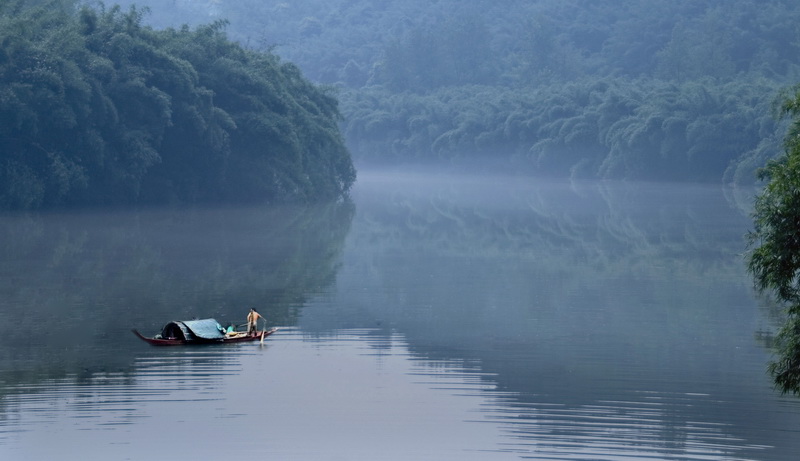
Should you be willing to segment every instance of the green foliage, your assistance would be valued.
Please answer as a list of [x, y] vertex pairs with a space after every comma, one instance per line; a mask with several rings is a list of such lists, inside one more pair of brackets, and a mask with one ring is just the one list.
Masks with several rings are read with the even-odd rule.
[[376, 67], [374, 81], [382, 83], [392, 90], [399, 91], [411, 90], [420, 91], [446, 86], [470, 84], [484, 84], [497, 80], [498, 74], [493, 52], [489, 46], [489, 32], [484, 20], [478, 17], [454, 16], [440, 25], [414, 28], [404, 37], [388, 44], [385, 50], [384, 58]]
[[[452, 159], [479, 154], [542, 173], [604, 178], [671, 179], [754, 183], [756, 169], [773, 155], [778, 132], [768, 106], [778, 89], [800, 79], [797, 57], [800, 52], [800, 11], [792, 0], [676, 0], [662, 3], [646, 0], [434, 1], [311, 0], [291, 3], [280, 0], [221, 0], [213, 2], [165, 2], [158, 0], [120, 0], [149, 5], [155, 13], [149, 19], [162, 26], [206, 21], [209, 16], [230, 20], [230, 36], [249, 46], [270, 49], [295, 62], [312, 80], [341, 86], [348, 142], [357, 161], [397, 162]], [[596, 84], [609, 86], [607, 90], [590, 89]]]
[[[778, 86], [767, 81], [719, 83], [709, 80], [676, 84], [659, 81], [611, 78], [598, 81], [588, 80], [525, 90], [482, 86], [450, 87], [423, 95], [404, 94], [398, 95], [379, 89], [362, 90], [345, 96], [343, 109], [346, 116], [345, 135], [362, 162], [378, 161], [390, 157], [421, 155], [448, 161], [470, 155], [512, 160], [543, 173], [587, 177], [710, 181], [719, 180], [731, 162], [740, 162], [762, 146], [763, 134], [775, 131], [776, 123], [770, 112], [770, 96]], [[754, 182], [753, 167], [741, 182]], [[393, 140], [391, 146], [380, 149], [387, 137]]]
[[299, 65], [314, 80], [328, 83], [345, 82], [345, 67], [361, 69], [361, 78], [350, 81], [359, 86], [380, 84], [395, 87], [405, 81], [407, 89], [430, 88], [443, 84], [484, 84], [483, 78], [491, 78], [493, 84], [532, 84], [589, 76], [610, 76], [679, 78], [714, 77], [727, 78], [750, 72], [786, 75], [797, 70], [795, 57], [800, 49], [796, 27], [800, 14], [792, 0], [777, 0], [766, 3], [756, 0], [676, 0], [664, 3], [647, 0], [542, 0], [538, 1], [508, 0], [501, 3], [487, 0], [444, 0], [433, 2], [422, 0], [312, 0], [291, 3], [280, 0], [221, 0], [214, 2], [164, 2], [159, 0], [120, 0], [124, 4], [141, 4], [153, 8], [152, 22], [164, 27], [186, 22], [201, 24], [210, 16], [230, 20], [232, 37], [251, 46], [269, 46]]
[[208, 26], [157, 31], [143, 24], [144, 9], [68, 8], [68, 1], [35, 8], [23, 2], [0, 1], [0, 198], [0, 207], [27, 208], [94, 203], [112, 204], [175, 201], [215, 201], [312, 200], [342, 197], [353, 182], [355, 173], [337, 127], [340, 117], [335, 97], [328, 90], [311, 85], [292, 64], [281, 63], [275, 55], [247, 50], [226, 38], [222, 21]]
[[769, 180], [756, 200], [754, 212], [754, 230], [748, 235], [753, 250], [749, 255], [748, 268], [754, 277], [756, 285], [760, 290], [772, 292], [779, 301], [786, 304], [788, 319], [778, 338], [779, 358], [770, 367], [779, 388], [785, 392], [800, 394], [800, 87], [796, 87], [794, 96], [786, 98], [782, 106], [782, 113], [792, 119], [785, 141], [785, 155], [769, 162], [761, 172], [762, 179]]

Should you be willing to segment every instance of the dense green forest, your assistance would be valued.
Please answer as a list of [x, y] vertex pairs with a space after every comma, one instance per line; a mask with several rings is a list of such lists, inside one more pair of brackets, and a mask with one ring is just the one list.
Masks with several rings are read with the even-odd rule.
[[755, 182], [754, 170], [780, 151], [783, 126], [775, 121], [773, 103], [781, 89], [800, 80], [800, 10], [792, 0], [677, 0], [658, 2], [650, 0], [439, 0], [309, 0], [297, 3], [278, 0], [219, 0], [199, 1], [123, 0], [147, 5], [153, 10], [147, 20], [160, 27], [225, 18], [230, 21], [229, 35], [251, 49], [268, 49], [297, 64], [312, 81], [340, 86], [346, 139], [357, 164], [433, 159], [453, 163], [469, 157], [509, 160], [516, 169], [586, 177]]
[[524, 171], [571, 177], [754, 182], [756, 169], [779, 152], [784, 126], [774, 117], [774, 101], [782, 89], [800, 80], [800, 10], [789, 0], [678, 0], [660, 3], [646, 0], [426, 1], [313, 0], [291, 3], [276, 0], [198, 1], [118, 0], [122, 7], [72, 0], [0, 0], [0, 205], [23, 208], [69, 204], [228, 200], [310, 200], [344, 194], [356, 177], [347, 148], [359, 165], [432, 161], [449, 163], [488, 160]]
[[145, 24], [143, 9], [78, 5], [73, 1], [0, 0], [0, 207], [25, 209], [55, 206], [227, 201], [309, 201], [342, 197], [353, 182], [356, 174], [338, 126], [341, 118], [335, 94], [304, 79], [298, 67], [269, 52], [248, 49], [228, 38], [222, 20], [199, 26], [157, 30]]
[[785, 322], [776, 339], [777, 357], [770, 366], [777, 388], [800, 396], [800, 277], [800, 193], [800, 112], [800, 84], [794, 88], [794, 93], [782, 101], [781, 111], [790, 122], [784, 145], [785, 154], [770, 161], [759, 173], [766, 181], [765, 187], [756, 198], [753, 215], [755, 228], [748, 234], [751, 250], [748, 255], [748, 268], [754, 278], [756, 286], [762, 291], [770, 294], [785, 308], [786, 314]]

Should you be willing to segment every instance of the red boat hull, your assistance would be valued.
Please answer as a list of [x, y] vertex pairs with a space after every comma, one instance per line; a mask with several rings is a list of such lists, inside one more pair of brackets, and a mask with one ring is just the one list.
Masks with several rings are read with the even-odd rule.
[[225, 344], [257, 341], [272, 334], [279, 329], [273, 327], [272, 329], [260, 332], [253, 335], [247, 335], [237, 336], [216, 340], [194, 339], [188, 340], [173, 338], [153, 338], [144, 336], [137, 329], [131, 330], [135, 335], [144, 341], [155, 346], [168, 346], [191, 345]]

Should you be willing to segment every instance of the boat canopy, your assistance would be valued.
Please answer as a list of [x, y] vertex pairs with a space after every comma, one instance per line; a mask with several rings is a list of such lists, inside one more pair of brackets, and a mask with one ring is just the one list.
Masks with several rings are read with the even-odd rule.
[[206, 319], [182, 321], [173, 321], [164, 326], [162, 330], [162, 337], [167, 338], [176, 338], [188, 340], [198, 339], [211, 340], [220, 340], [225, 338], [224, 331], [221, 326], [214, 318]]

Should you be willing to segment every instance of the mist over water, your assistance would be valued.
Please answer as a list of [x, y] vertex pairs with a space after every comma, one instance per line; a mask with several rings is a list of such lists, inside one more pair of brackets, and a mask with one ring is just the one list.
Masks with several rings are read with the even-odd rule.
[[[272, 203], [338, 201], [307, 206], [173, 207], [0, 215], [0, 460], [255, 457], [285, 460], [626, 460], [794, 461], [800, 449], [798, 399], [778, 395], [767, 372], [772, 336], [782, 322], [780, 309], [755, 295], [743, 256], [757, 170], [780, 152], [789, 121], [774, 118], [784, 88], [800, 79], [800, 12], [792, 1], [702, 0], [671, 2], [628, 0], [502, 2], [330, 0], [120, 1], [122, 8], [64, 0], [36, 9], [38, 2], [0, 2], [4, 106], [0, 137], [0, 205], [20, 209], [124, 203], [211, 203], [258, 199]], [[152, 336], [168, 321], [214, 317], [224, 325], [241, 324], [253, 306], [281, 330], [262, 344], [154, 349], [130, 334], [132, 327]], [[366, 166], [426, 165], [417, 171], [370, 171]]]
[[[765, 370], [771, 353], [762, 339], [779, 321], [755, 296], [742, 259], [751, 191], [709, 186], [638, 183], [549, 181], [515, 177], [361, 172], [350, 202], [300, 209], [172, 210], [2, 217], [2, 323], [19, 326], [3, 338], [3, 361], [0, 370], [0, 458], [41, 459], [60, 454], [63, 447], [92, 447], [71, 459], [138, 458], [175, 449], [186, 458], [229, 452], [288, 459], [636, 459], [789, 460], [797, 453], [800, 410], [795, 400], [777, 395]], [[127, 331], [135, 327], [152, 335], [168, 320], [212, 316], [225, 323], [241, 320], [252, 305], [282, 330], [260, 345], [165, 349], [149, 347]], [[43, 322], [52, 333], [35, 342], [25, 341]]]

